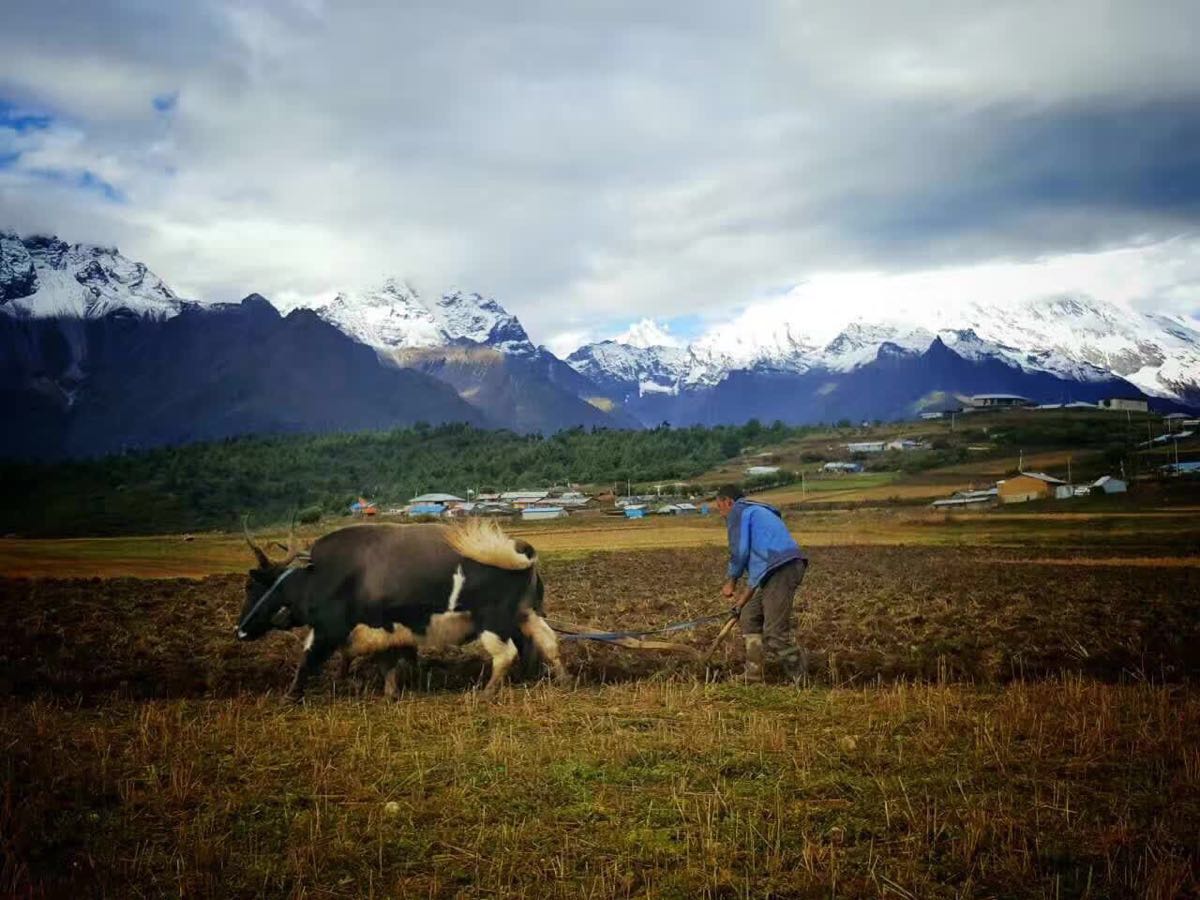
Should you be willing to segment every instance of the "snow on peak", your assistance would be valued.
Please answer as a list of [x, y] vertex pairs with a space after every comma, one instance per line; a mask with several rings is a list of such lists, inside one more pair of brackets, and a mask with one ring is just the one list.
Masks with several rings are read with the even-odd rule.
[[35, 317], [59, 316], [93, 318], [116, 312], [159, 318], [170, 317], [179, 312], [185, 302], [142, 263], [129, 260], [115, 248], [84, 244], [69, 244], [52, 236], [32, 236], [23, 239], [12, 233], [0, 232], [0, 308], [13, 315]]
[[391, 277], [376, 289], [353, 293], [340, 293], [330, 302], [315, 309], [320, 316], [361, 342], [382, 350], [423, 348], [459, 343], [486, 345], [510, 354], [533, 353], [534, 349], [519, 321], [496, 301], [476, 293], [451, 292], [432, 302], [426, 299], [410, 284]]
[[630, 324], [626, 330], [614, 338], [615, 342], [636, 348], [645, 349], [660, 347], [680, 348], [683, 344], [669, 332], [669, 325], [661, 325], [652, 318], [644, 318], [639, 321]]
[[477, 293], [464, 293], [455, 291], [444, 295], [434, 304], [433, 312], [447, 338], [454, 341], [464, 341], [477, 344], [486, 344], [507, 353], [514, 354], [532, 353], [534, 349], [520, 321], [493, 298], [486, 298]]
[[851, 323], [822, 349], [819, 358], [820, 363], [831, 370], [848, 371], [876, 360], [883, 344], [890, 344], [908, 353], [919, 354], [928, 349], [936, 336], [922, 328], [904, 328], [886, 324], [870, 324], [858, 321]]
[[[714, 384], [731, 371], [741, 369], [767, 369], [800, 372], [815, 368], [846, 372], [877, 359], [882, 347], [914, 354], [926, 352], [935, 339], [967, 359], [995, 358], [1028, 371], [1041, 371], [1076, 380], [1091, 381], [1121, 376], [1151, 394], [1167, 397], [1195, 396], [1200, 389], [1200, 323], [1183, 317], [1141, 313], [1128, 306], [1082, 294], [1063, 294], [1023, 300], [1011, 304], [968, 302], [918, 313], [896, 309], [874, 320], [848, 316], [839, 326], [828, 314], [818, 323], [805, 320], [803, 309], [780, 306], [751, 307], [732, 320], [714, 328], [687, 347], [638, 347], [633, 341], [597, 344], [578, 349], [567, 361], [592, 378], [610, 377], [628, 384], [663, 383], [664, 369], [683, 385]], [[626, 336], [639, 337], [632, 327]]]
[[389, 279], [376, 289], [355, 293], [339, 293], [327, 304], [316, 309], [319, 315], [358, 341], [379, 348], [409, 348], [435, 346], [444, 342], [442, 332], [430, 311], [420, 301], [414, 287], [395, 279]]

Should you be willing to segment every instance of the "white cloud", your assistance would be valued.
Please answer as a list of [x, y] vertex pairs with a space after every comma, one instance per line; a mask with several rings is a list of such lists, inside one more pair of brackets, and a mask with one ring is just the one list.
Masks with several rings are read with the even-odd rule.
[[574, 350], [594, 340], [594, 336], [591, 332], [583, 331], [567, 331], [554, 334], [544, 341], [544, 345], [559, 358], [568, 356]]
[[749, 305], [736, 316], [712, 327], [698, 340], [702, 346], [743, 347], [748, 359], [783, 326], [820, 347], [838, 335], [849, 322], [893, 323], [935, 330], [960, 324], [962, 311], [971, 304], [1003, 308], [1033, 300], [1065, 295], [1085, 297], [1145, 311], [1161, 311], [1161, 298], [1174, 295], [1193, 298], [1200, 296], [1200, 240], [1177, 240], [1095, 253], [1064, 254], [1027, 262], [994, 262], [893, 274], [875, 271], [818, 272], [780, 298]]
[[669, 324], [665, 323], [661, 324], [650, 318], [644, 318], [631, 324], [627, 329], [615, 336], [613, 340], [636, 347], [647, 348], [659, 346], [672, 347], [681, 347], [683, 343], [671, 334]]
[[[862, 3], [495, 4], [241, 3], [211, 1], [130, 8], [108, 3], [80, 4], [66, 17], [50, 3], [7, 10], [0, 34], [0, 96], [57, 117], [45, 133], [25, 134], [19, 165], [0, 171], [0, 226], [120, 245], [186, 295], [227, 300], [255, 291], [287, 303], [315, 300], [395, 274], [437, 291], [452, 284], [495, 296], [520, 316], [531, 334], [562, 346], [607, 322], [722, 315], [788, 284], [824, 284], [838, 296], [877, 291], [837, 281], [837, 272], [877, 272], [879, 277], [1089, 254], [1149, 243], [1163, 249], [1145, 258], [1138, 303], [1184, 312], [1200, 308], [1192, 280], [1169, 275], [1190, 265], [1190, 236], [1200, 208], [1195, 145], [1200, 134], [1200, 56], [1193, 51], [1200, 10], [1188, 3], [942, 3], [919, 8]], [[20, 174], [33, 165], [96, 173], [125, 195], [123, 205]], [[153, 109], [153, 97], [178, 92], [178, 104], [166, 115]], [[1169, 197], [1148, 188], [1192, 171]], [[1041, 268], [1038, 284], [1075, 271]]]

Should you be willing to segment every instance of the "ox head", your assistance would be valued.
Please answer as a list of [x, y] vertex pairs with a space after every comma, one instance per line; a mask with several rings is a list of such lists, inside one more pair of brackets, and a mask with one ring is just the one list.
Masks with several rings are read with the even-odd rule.
[[293, 517], [284, 559], [276, 562], [271, 560], [263, 549], [254, 542], [249, 533], [247, 525], [248, 516], [243, 519], [243, 530], [247, 544], [256, 557], [258, 565], [247, 573], [244, 602], [237, 627], [236, 635], [239, 640], [253, 640], [261, 637], [272, 629], [286, 629], [292, 627], [292, 617], [287, 598], [289, 592], [285, 588], [285, 583], [297, 570], [290, 566], [300, 555], [295, 536], [295, 521]]

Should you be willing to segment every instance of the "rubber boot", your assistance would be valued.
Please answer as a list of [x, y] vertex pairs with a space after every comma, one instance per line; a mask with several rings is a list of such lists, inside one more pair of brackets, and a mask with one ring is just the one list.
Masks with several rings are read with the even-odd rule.
[[744, 680], [748, 683], [761, 683], [764, 679], [764, 653], [762, 635], [754, 634], [744, 636], [746, 658]]

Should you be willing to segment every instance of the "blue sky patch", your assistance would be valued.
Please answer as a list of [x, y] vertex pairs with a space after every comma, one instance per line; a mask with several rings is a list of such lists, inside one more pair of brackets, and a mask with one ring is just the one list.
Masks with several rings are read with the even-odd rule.
[[8, 129], [20, 133], [47, 129], [53, 120], [52, 116], [45, 114], [38, 114], [32, 113], [0, 97], [0, 128]]
[[113, 185], [89, 170], [76, 172], [54, 169], [30, 169], [28, 174], [42, 180], [58, 185], [75, 188], [83, 191], [96, 193], [111, 203], [124, 203], [126, 198], [123, 192]]
[[168, 113], [174, 110], [178, 103], [179, 95], [177, 90], [172, 92], [156, 95], [152, 100], [153, 108], [160, 113]]

